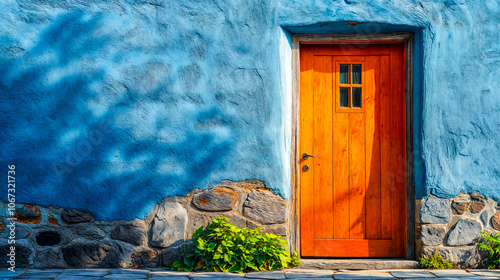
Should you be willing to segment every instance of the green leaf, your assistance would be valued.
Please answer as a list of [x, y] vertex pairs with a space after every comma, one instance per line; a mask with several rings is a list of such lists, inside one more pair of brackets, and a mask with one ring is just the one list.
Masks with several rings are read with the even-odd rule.
[[174, 267], [178, 267], [182, 265], [184, 263], [182, 261], [178, 260], [177, 260], [171, 265]]
[[199, 228], [195, 230], [196, 231], [192, 234], [191, 238], [193, 238], [199, 235], [203, 232], [204, 226], [200, 226]]

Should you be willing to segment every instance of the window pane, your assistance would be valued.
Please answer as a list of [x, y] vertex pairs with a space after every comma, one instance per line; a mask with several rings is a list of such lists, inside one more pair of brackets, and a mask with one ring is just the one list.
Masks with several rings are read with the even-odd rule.
[[352, 90], [352, 107], [355, 108], [361, 108], [362, 104], [362, 95], [361, 88], [353, 87]]
[[361, 84], [361, 65], [359, 64], [355, 64], [353, 65], [352, 66], [352, 83], [355, 84]]
[[339, 99], [340, 107], [343, 108], [349, 108], [349, 103], [350, 95], [349, 97], [350, 89], [351, 88], [340, 88], [340, 101]]
[[342, 65], [341, 63], [340, 68], [340, 84], [350, 84], [349, 79], [350, 65]]

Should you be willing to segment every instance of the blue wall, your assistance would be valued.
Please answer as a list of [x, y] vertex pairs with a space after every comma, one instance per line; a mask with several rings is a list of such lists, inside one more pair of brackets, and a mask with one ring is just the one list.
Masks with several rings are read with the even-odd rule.
[[[291, 33], [367, 32], [412, 31], [417, 33], [415, 116], [416, 177], [417, 195], [422, 198], [430, 192], [443, 197], [455, 196], [460, 190], [477, 191], [500, 200], [500, 100], [498, 92], [500, 85], [500, 5], [495, 1], [358, 1], [354, 0], [268, 1], [251, 0], [175, 1], [70, 1], [8, 1], [0, 3], [0, 139], [0, 163], [6, 172], [8, 164], [16, 164], [18, 201], [90, 211], [99, 219], [128, 219], [145, 216], [165, 196], [183, 194], [197, 187], [205, 188], [222, 180], [260, 179], [287, 198], [290, 192], [291, 76]], [[346, 20], [366, 23], [354, 26], [347, 25]]]

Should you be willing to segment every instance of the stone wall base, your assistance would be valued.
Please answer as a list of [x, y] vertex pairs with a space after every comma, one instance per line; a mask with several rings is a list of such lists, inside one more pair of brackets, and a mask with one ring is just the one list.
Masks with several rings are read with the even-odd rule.
[[[287, 213], [286, 200], [269, 190], [262, 181], [255, 180], [247, 180], [237, 182], [225, 181], [212, 188], [203, 190], [197, 189], [184, 196], [167, 197], [157, 204], [147, 218], [134, 220], [96, 221], [91, 214], [77, 210], [16, 204], [17, 221], [15, 225], [16, 267], [45, 268], [81, 268], [104, 267], [137, 268], [169, 267], [179, 256], [181, 249], [197, 228], [208, 225], [214, 217], [225, 216], [229, 218], [231, 223], [239, 227], [262, 228], [261, 232], [266, 232], [283, 236], [287, 236]], [[0, 229], [2, 236], [0, 251], [1, 267], [9, 267], [7, 253], [11, 250], [8, 242], [12, 227], [9, 223], [8, 205], [0, 200], [1, 214]]]
[[470, 268], [483, 267], [487, 254], [478, 250], [479, 237], [481, 231], [490, 232], [498, 232], [500, 229], [500, 208], [497, 202], [490, 198], [488, 199], [478, 193], [465, 194], [461, 193], [457, 197], [449, 199], [444, 199], [433, 196], [417, 201], [417, 209], [421, 210], [417, 213], [417, 256], [423, 256], [427, 257], [436, 250], [442, 255], [444, 259], [451, 262], [458, 268]]

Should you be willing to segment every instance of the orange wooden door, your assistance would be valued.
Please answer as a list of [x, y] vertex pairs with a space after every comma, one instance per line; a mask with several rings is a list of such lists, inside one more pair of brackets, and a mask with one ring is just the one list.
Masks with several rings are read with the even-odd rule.
[[[362, 46], [341, 44], [333, 45], [307, 45], [301, 45], [300, 56], [299, 132], [300, 228], [301, 255], [315, 257], [404, 257], [406, 234], [406, 129], [404, 77], [404, 48], [403, 44]], [[304, 159], [303, 152], [316, 156]]]

